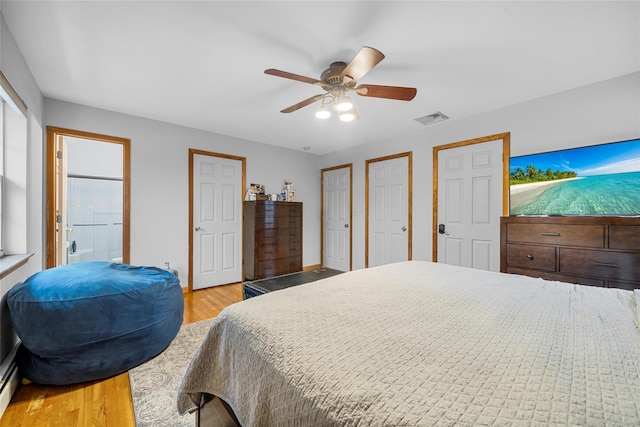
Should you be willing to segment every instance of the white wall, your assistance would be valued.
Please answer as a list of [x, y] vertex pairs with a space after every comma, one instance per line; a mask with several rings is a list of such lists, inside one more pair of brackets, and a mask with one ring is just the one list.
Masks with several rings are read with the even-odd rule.
[[320, 172], [314, 155], [217, 134], [47, 98], [44, 107], [46, 125], [131, 139], [131, 264], [162, 266], [166, 260], [178, 271], [181, 278], [188, 277], [188, 209], [188, 150], [192, 148], [231, 155], [246, 157], [247, 184], [254, 183], [265, 184], [267, 192], [280, 192], [284, 180], [291, 180], [296, 190], [296, 201], [303, 202], [303, 266], [320, 264], [319, 220], [320, 216], [319, 192], [320, 188]]
[[631, 139], [640, 137], [640, 72], [522, 103], [465, 119], [439, 122], [407, 135], [325, 155], [320, 160], [320, 169], [353, 162], [353, 269], [364, 268], [364, 223], [365, 160], [407, 151], [413, 151], [413, 259], [431, 260], [432, 248], [432, 147], [445, 144], [506, 132], [511, 132], [511, 156]]

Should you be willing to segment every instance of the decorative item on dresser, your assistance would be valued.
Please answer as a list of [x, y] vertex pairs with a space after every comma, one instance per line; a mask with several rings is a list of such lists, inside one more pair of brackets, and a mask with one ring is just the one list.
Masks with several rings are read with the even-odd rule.
[[244, 280], [253, 280], [300, 271], [302, 270], [302, 202], [283, 202], [266, 200], [244, 201], [243, 238], [244, 243], [243, 248]]
[[640, 218], [636, 217], [526, 217], [512, 216], [501, 218], [501, 271], [505, 272], [587, 285], [631, 290], [640, 288]]

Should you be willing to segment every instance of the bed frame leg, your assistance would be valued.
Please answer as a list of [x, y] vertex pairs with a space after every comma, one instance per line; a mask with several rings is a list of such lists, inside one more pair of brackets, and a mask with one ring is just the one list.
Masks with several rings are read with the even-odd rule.
[[196, 427], [241, 427], [241, 425], [237, 419], [230, 406], [220, 398], [203, 393], [201, 397], [199, 406], [196, 410], [195, 419], [196, 417], [195, 423]]

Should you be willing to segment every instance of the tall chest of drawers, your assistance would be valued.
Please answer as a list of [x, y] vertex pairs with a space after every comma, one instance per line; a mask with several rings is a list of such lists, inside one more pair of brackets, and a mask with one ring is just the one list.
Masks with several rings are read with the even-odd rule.
[[244, 274], [245, 280], [255, 280], [295, 272], [302, 270], [302, 203], [296, 202], [281, 202], [264, 200], [266, 201], [244, 201], [243, 238], [243, 252]]
[[502, 217], [501, 222], [501, 271], [549, 279], [595, 286], [629, 289], [640, 288], [640, 218], [624, 217]]

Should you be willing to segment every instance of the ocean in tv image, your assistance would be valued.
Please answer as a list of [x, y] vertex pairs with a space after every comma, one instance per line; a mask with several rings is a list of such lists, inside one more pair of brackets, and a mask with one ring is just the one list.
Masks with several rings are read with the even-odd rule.
[[516, 157], [510, 158], [510, 215], [640, 215], [640, 139]]

